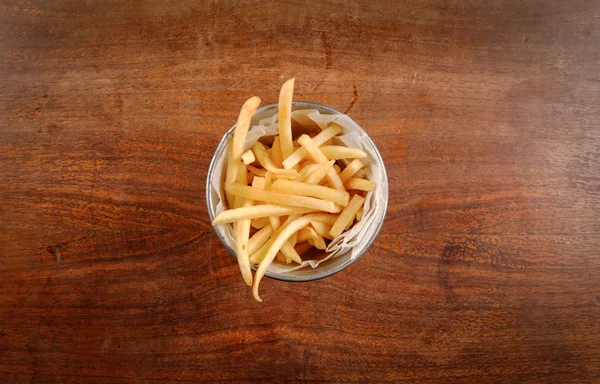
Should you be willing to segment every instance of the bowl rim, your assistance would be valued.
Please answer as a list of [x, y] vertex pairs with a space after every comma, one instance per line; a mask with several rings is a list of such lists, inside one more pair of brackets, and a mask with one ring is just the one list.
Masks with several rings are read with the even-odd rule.
[[[385, 220], [389, 199], [386, 199], [384, 203], [382, 218], [377, 224], [375, 231], [362, 250], [356, 257], [326, 272], [317, 273], [313, 275], [305, 276], [287, 276], [266, 271], [265, 276], [281, 281], [298, 282], [303, 282], [319, 280], [333, 275], [347, 268], [363, 256], [372, 245], [379, 234]], [[217, 154], [221, 153], [227, 145], [236, 126], [235, 123], [223, 136], [215, 150], [209, 166], [206, 179], [205, 194], [207, 209], [211, 223], [215, 216], [212, 208], [211, 177], [217, 166]], [[307, 107], [301, 109], [316, 109], [320, 111], [328, 112], [334, 115], [343, 115], [343, 113], [332, 108], [318, 103], [303, 101], [292, 101], [292, 111], [294, 106]], [[376, 149], [375, 153], [377, 160], [381, 163], [385, 181], [388, 185], [387, 172], [383, 160], [376, 145], [365, 130], [368, 142]], [[235, 258], [237, 257], [233, 249], [227, 243], [220, 233], [213, 228], [214, 232], [231, 255]], [[253, 116], [261, 113], [269, 109], [278, 108], [278, 104], [268, 104], [258, 109]], [[253, 270], [257, 269], [252, 265]]]

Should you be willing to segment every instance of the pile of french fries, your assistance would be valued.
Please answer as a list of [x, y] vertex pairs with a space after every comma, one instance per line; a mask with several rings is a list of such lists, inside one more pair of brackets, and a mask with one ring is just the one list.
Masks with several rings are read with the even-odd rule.
[[[366, 179], [362, 159], [368, 155], [359, 149], [334, 145], [333, 138], [342, 132], [342, 128], [333, 123], [314, 136], [304, 134], [297, 138], [293, 138], [291, 117], [294, 82], [293, 78], [284, 83], [280, 92], [278, 108], [278, 121], [279, 135], [275, 136], [270, 144], [259, 141], [245, 152], [244, 146], [251, 120], [261, 101], [256, 95], [245, 102], [240, 112], [230, 145], [224, 185], [226, 200], [229, 209], [222, 212], [213, 220], [212, 225], [233, 225], [235, 236], [235, 250], [242, 275], [247, 285], [252, 286], [255, 299], [261, 301], [258, 292], [259, 284], [269, 266], [276, 260], [282, 263], [302, 263], [302, 255], [312, 249], [325, 250], [329, 242], [361, 220], [366, 193], [375, 188], [375, 183]], [[251, 265], [259, 265], [253, 279]]]

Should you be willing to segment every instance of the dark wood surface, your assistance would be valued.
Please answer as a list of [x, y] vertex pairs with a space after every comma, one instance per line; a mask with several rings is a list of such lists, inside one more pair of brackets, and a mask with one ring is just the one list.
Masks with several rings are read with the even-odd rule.
[[[1, 87], [0, 162], [0, 377], [1, 383], [290, 381], [321, 382], [486, 382], [579, 383], [600, 381], [600, 4], [596, 1], [257, 1], [6, 1], [0, 4]], [[266, 104], [276, 102], [281, 82], [296, 76], [296, 99], [318, 102], [347, 112], [369, 132], [386, 161], [390, 186], [389, 210], [381, 232], [368, 254], [348, 269], [323, 281], [295, 284], [266, 279], [261, 286], [263, 304], [256, 303], [240, 276], [236, 262], [221, 245], [209, 224], [203, 192], [211, 154], [246, 98], [258, 94]]]

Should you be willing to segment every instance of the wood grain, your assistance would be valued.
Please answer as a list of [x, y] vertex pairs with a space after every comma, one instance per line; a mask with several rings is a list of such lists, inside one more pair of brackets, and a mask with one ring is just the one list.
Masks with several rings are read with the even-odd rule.
[[[600, 3], [592, 1], [311, 1], [49, 1], [6, 0], [0, 6], [0, 183], [0, 381], [10, 383], [120, 382], [451, 382], [592, 383], [600, 379]], [[204, 184], [211, 155], [245, 99], [256, 94], [266, 103], [276, 102], [281, 82], [295, 75], [297, 99], [318, 102], [347, 112], [369, 132], [384, 157], [390, 181], [390, 207], [380, 235], [367, 254], [349, 269], [321, 281], [296, 284], [266, 279], [262, 286], [263, 305], [253, 301], [236, 265], [210, 227], [204, 201]]]

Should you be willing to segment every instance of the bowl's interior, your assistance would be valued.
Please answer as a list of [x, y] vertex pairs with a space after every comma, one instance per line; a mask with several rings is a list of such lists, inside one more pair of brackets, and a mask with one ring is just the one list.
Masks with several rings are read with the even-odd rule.
[[[273, 278], [289, 281], [307, 281], [314, 280], [329, 276], [345, 268], [357, 260], [372, 243], [379, 229], [378, 227], [376, 233], [366, 242], [360, 244], [360, 254], [352, 259], [348, 253], [336, 257], [321, 263], [318, 267], [314, 268], [308, 267], [285, 273], [275, 273], [272, 271], [267, 271], [266, 275]], [[228, 144], [235, 125], [223, 138], [216, 151], [210, 166], [207, 183], [207, 202], [210, 219], [213, 219], [215, 215], [216, 200], [218, 196], [210, 186], [211, 181], [223, 173], [216, 170], [218, 169], [222, 170], [225, 164], [217, 161], [228, 147]], [[340, 112], [328, 107], [319, 104], [306, 102], [294, 102], [292, 106], [292, 110], [301, 110], [308, 109], [317, 110], [321, 113], [331, 115], [340, 114]], [[259, 109], [252, 118], [251, 127], [257, 124], [261, 120], [273, 116], [277, 111], [277, 104], [265, 106]], [[215, 231], [223, 244], [234, 257], [233, 244], [229, 244], [222, 228], [215, 227]], [[301, 132], [297, 130], [301, 127], [293, 125], [294, 133], [295, 136]], [[377, 225], [381, 226], [383, 219], [383, 215]], [[383, 164], [380, 157], [372, 160], [379, 161]], [[385, 188], [387, 192], [387, 177], [385, 180], [386, 183]], [[386, 194], [386, 205], [387, 203], [387, 193]], [[385, 215], [385, 208], [382, 214]]]

